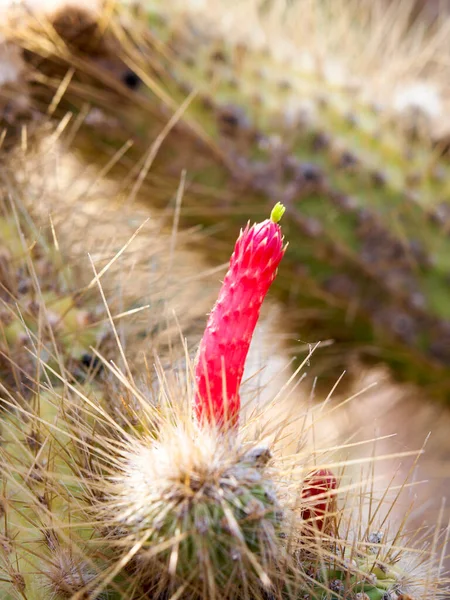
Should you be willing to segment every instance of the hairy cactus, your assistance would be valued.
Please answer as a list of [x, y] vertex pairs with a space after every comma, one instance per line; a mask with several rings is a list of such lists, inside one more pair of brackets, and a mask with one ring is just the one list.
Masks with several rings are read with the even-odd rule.
[[[57, 600], [90, 598], [124, 600], [179, 598], [189, 600], [222, 599], [275, 600], [396, 600], [441, 598], [436, 579], [439, 566], [429, 561], [424, 573], [417, 564], [404, 562], [408, 555], [399, 532], [388, 545], [379, 531], [371, 532], [379, 507], [371, 496], [368, 526], [361, 522], [362, 507], [355, 512], [359, 519], [356, 528], [341, 502], [348, 492], [341, 493], [337, 478], [330, 469], [318, 467], [310, 473], [304, 456], [297, 454], [285, 465], [277, 461], [259, 439], [248, 439], [245, 424], [237, 429], [235, 415], [228, 416], [231, 426], [193, 418], [199, 402], [189, 374], [170, 380], [157, 366], [158, 386], [154, 395], [150, 385], [138, 388], [113, 365], [109, 369], [118, 379], [114, 387], [75, 386], [61, 376], [62, 387], [41, 386], [26, 408], [11, 396], [6, 397], [0, 449], [1, 502], [0, 593], [7, 600]], [[254, 233], [271, 231], [278, 243], [267, 244], [267, 264], [282, 257], [281, 237], [278, 224], [265, 222], [255, 226]], [[249, 279], [260, 271], [260, 246], [249, 245], [245, 255]], [[215, 311], [218, 336], [225, 335], [226, 311]], [[221, 374], [225, 382], [241, 366], [225, 360]], [[221, 341], [204, 348], [205, 364], [214, 358]], [[224, 401], [222, 389], [211, 389], [214, 407]], [[238, 248], [252, 237], [247, 232], [237, 243]], [[417, 557], [427, 563], [427, 555], [418, 548]], [[56, 374], [49, 365], [43, 366], [48, 374]], [[357, 495], [366, 493], [358, 486]]]
[[[335, 524], [324, 531], [303, 515], [318, 503], [313, 495], [290, 502], [294, 491], [310, 486], [308, 476], [302, 485], [300, 468], [294, 486], [271, 458], [269, 449], [254, 441], [209, 427], [198, 430], [184, 408], [174, 405], [174, 399], [155, 408], [136, 390], [131, 393], [140, 409], [140, 422], [126, 431], [112, 420], [96, 392], [70, 391], [43, 389], [26, 410], [11, 403], [2, 425], [1, 471], [2, 487], [2, 512], [0, 558], [0, 590], [3, 599], [62, 600], [70, 598], [131, 599], [179, 597], [188, 599], [231, 598], [293, 600], [334, 598], [351, 600], [430, 599], [441, 597], [427, 552], [419, 548], [408, 550], [398, 535], [388, 544], [380, 532], [365, 533], [359, 540], [350, 536], [344, 522], [342, 505], [324, 516]], [[161, 390], [164, 394], [183, 393], [181, 389]], [[333, 504], [345, 496], [336, 489]], [[301, 467], [301, 454], [295, 457]]]
[[[275, 199], [289, 207], [285, 226], [292, 248], [276, 286], [289, 307], [295, 333], [308, 342], [332, 338], [336, 343], [327, 354], [341, 367], [342, 348], [355, 350], [371, 360], [386, 360], [399, 376], [428, 386], [429, 391], [444, 399], [450, 396], [444, 373], [450, 362], [448, 294], [448, 160], [430, 136], [421, 115], [395, 115], [384, 105], [366, 100], [372, 90], [335, 82], [313, 65], [314, 55], [303, 58], [292, 49], [284, 57], [237, 35], [226, 35], [214, 19], [203, 25], [198, 13], [156, 0], [138, 9], [133, 21], [128, 13], [112, 20], [108, 31], [94, 14], [63, 8], [52, 21], [58, 39], [50, 39], [34, 24], [21, 34], [17, 26], [12, 35], [21, 42], [30, 65], [29, 77], [39, 102], [51, 102], [55, 113], [92, 106], [79, 133], [78, 147], [85, 150], [90, 161], [102, 149], [117, 148], [131, 136], [142, 151], [149, 140], [157, 142], [135, 167], [136, 179], [124, 178], [131, 198], [140, 190], [153, 204], [164, 205], [174, 196], [181, 168], [188, 169], [188, 183], [184, 193], [182, 219], [186, 223], [222, 224], [219, 233], [225, 241], [234, 236], [242, 209], [253, 219], [261, 219]], [[128, 151], [115, 166], [120, 176], [136, 162]], [[181, 104], [190, 90], [195, 94], [187, 104]]]

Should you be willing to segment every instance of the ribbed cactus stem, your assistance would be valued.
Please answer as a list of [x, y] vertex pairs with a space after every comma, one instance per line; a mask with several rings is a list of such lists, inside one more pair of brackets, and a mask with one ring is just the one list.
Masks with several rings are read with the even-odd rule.
[[[70, 68], [86, 69], [89, 82], [77, 70], [54, 114], [66, 114], [67, 110], [83, 110], [87, 102], [96, 106], [96, 118], [82, 128], [77, 143], [89, 160], [98, 160], [100, 150], [117, 147], [133, 136], [135, 149], [146, 151], [148, 140], [157, 138], [174, 112], [192, 89], [198, 93], [166, 139], [152, 166], [152, 179], [140, 182], [146, 187], [145, 197], [165, 207], [178, 185], [177, 165], [188, 170], [190, 183], [183, 198], [183, 224], [221, 224], [222, 239], [229, 244], [244, 196], [251, 220], [260, 221], [275, 197], [289, 208], [283, 229], [291, 241], [289, 277], [278, 277], [275, 288], [290, 308], [293, 333], [310, 342], [331, 338], [337, 343], [324, 352], [340, 369], [348, 354], [342, 352], [342, 345], [366, 359], [387, 361], [399, 377], [427, 385], [429, 392], [448, 400], [450, 388], [444, 372], [450, 363], [450, 321], [448, 283], [450, 249], [448, 191], [449, 162], [407, 118], [400, 116], [393, 121], [390, 111], [373, 105], [344, 85], [332, 85], [320, 70], [305, 68], [296, 60], [282, 62], [275, 53], [251, 45], [246, 39], [228, 40], [219, 27], [205, 27], [202, 20], [170, 2], [152, 1], [130, 27], [129, 21], [119, 40], [104, 32], [103, 22], [98, 28], [98, 35], [86, 36], [85, 31], [96, 31], [96, 17], [87, 11], [59, 12], [52, 23], [72, 52], [64, 52], [41, 34], [22, 35], [27, 59], [46, 75], [33, 90], [50, 103]], [[140, 152], [128, 160], [128, 152], [116, 173], [122, 178], [135, 165]], [[113, 81], [102, 60], [105, 55], [113, 62], [118, 81]], [[130, 74], [129, 65], [135, 65], [148, 87]], [[92, 50], [91, 39], [101, 40], [101, 56]], [[127, 57], [126, 65], [119, 57], [118, 45]]]
[[207, 421], [217, 425], [237, 424], [240, 406], [239, 389], [250, 344], [259, 316], [263, 301], [276, 275], [277, 268], [284, 254], [283, 239], [278, 222], [284, 213], [284, 207], [278, 203], [272, 211], [270, 218], [251, 227], [247, 225], [238, 238], [230, 262], [218, 299], [209, 317], [205, 332], [201, 340], [195, 372], [196, 388], [194, 403], [194, 414], [199, 422]]
[[78, 445], [73, 439], [77, 436], [77, 419], [85, 433], [89, 430], [88, 419], [83, 423], [74, 411], [79, 410], [65, 394], [49, 391], [42, 391], [30, 401], [31, 408], [21, 409], [15, 415], [12, 406], [3, 416], [0, 453], [1, 461], [0, 478], [2, 483], [0, 535], [3, 543], [0, 555], [0, 597], [4, 600], [23, 598], [30, 600], [65, 600], [73, 597], [76, 592], [86, 594], [101, 571], [94, 558], [96, 551], [88, 558], [86, 543], [97, 535], [93, 527], [86, 522], [88, 504], [85, 500], [81, 483], [74, 475], [79, 469], [84, 470], [81, 435]]

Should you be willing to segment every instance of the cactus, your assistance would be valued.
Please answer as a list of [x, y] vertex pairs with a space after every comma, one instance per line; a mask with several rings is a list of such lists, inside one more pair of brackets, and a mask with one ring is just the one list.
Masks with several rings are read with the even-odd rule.
[[[408, 551], [427, 564], [427, 554], [419, 549], [406, 550], [399, 536], [389, 545], [378, 532], [366, 533], [360, 540], [346, 539], [347, 527], [327, 527], [327, 533], [316, 527], [314, 518], [304, 520], [304, 514], [318, 504], [309, 492], [294, 508], [285, 499], [294, 492], [265, 447], [258, 446], [257, 440], [246, 441], [208, 426], [197, 429], [184, 408], [177, 407], [173, 399], [155, 409], [136, 389], [135, 399], [141, 410], [140, 422], [125, 432], [121, 424], [112, 422], [95, 391], [70, 391], [42, 389], [27, 411], [11, 403], [2, 425], [1, 471], [2, 485], [2, 510], [0, 562], [0, 591], [4, 600], [61, 600], [72, 598], [126, 599], [167, 598], [175, 594], [182, 599], [235, 598], [290, 600], [316, 599], [379, 600], [406, 598], [429, 600], [440, 597], [432, 570], [408, 562]], [[342, 506], [323, 516], [335, 524], [343, 513]], [[310, 488], [308, 476], [302, 486], [297, 479], [295, 489]], [[183, 394], [183, 390], [161, 390], [162, 394]], [[338, 487], [334, 492], [343, 504]]]
[[[327, 77], [290, 56], [284, 60], [243, 40], [227, 39], [214, 20], [203, 28], [197, 14], [155, 1], [138, 10], [138, 20], [130, 21], [130, 15], [112, 21], [110, 33], [87, 36], [97, 44], [95, 52], [83, 32], [96, 31], [95, 16], [83, 12], [78, 20], [63, 9], [52, 20], [56, 32], [66, 43], [45, 39], [38, 27], [12, 32], [24, 47], [36, 96], [42, 103], [52, 98], [68, 68], [74, 68], [57, 108], [78, 110], [88, 102], [99, 110], [95, 127], [87, 123], [77, 139], [78, 148], [86, 152], [90, 161], [102, 148], [117, 147], [131, 135], [141, 150], [164, 129], [165, 139], [159, 154], [149, 160], [150, 176], [147, 182], [138, 178], [142, 194], [157, 205], [165, 205], [174, 194], [179, 168], [187, 168], [189, 181], [184, 198], [183, 223], [221, 224], [222, 240], [233, 237], [242, 206], [251, 219], [259, 220], [275, 198], [290, 208], [285, 228], [293, 248], [275, 287], [290, 308], [293, 332], [303, 340], [334, 339], [336, 343], [327, 353], [341, 368], [342, 348], [355, 351], [371, 361], [387, 360], [399, 377], [426, 385], [430, 394], [449, 399], [450, 393], [444, 374], [449, 363], [448, 260], [450, 242], [446, 233], [449, 162], [418, 124], [364, 99], [364, 94], [330, 82]], [[191, 89], [198, 93], [165, 132], [164, 125]], [[118, 177], [129, 171], [137, 154], [126, 154], [117, 169]], [[135, 195], [139, 186], [132, 184], [131, 196]]]
[[[340, 486], [332, 470], [320, 468], [308, 473], [304, 455], [296, 454], [284, 468], [257, 439], [247, 439], [246, 426], [226, 428], [224, 422], [199, 421], [194, 418], [199, 389], [192, 389], [189, 364], [186, 377], [171, 386], [164, 372], [157, 368], [159, 386], [154, 398], [151, 389], [138, 389], [113, 366], [109, 367], [119, 380], [114, 387], [75, 386], [60, 375], [61, 387], [41, 386], [27, 408], [10, 396], [6, 398], [0, 450], [1, 496], [0, 593], [7, 600], [56, 600], [89, 598], [123, 600], [179, 598], [189, 600], [215, 599], [282, 600], [387, 600], [440, 598], [431, 562], [422, 582], [420, 567], [402, 563], [405, 551], [399, 532], [391, 544], [385, 544], [380, 532], [350, 535], [344, 507], [339, 506]], [[266, 245], [268, 262], [282, 257], [281, 237], [278, 224], [263, 222], [249, 231], [271, 234], [277, 243]], [[226, 312], [214, 312], [219, 336], [225, 334]], [[247, 269], [250, 279], [261, 270], [260, 260], [248, 260]], [[216, 345], [203, 346], [205, 363], [214, 358]], [[260, 258], [261, 247], [248, 245], [246, 258]], [[237, 365], [225, 361], [222, 376], [226, 382]], [[213, 389], [214, 406], [223, 401], [221, 389]], [[237, 242], [238, 249], [252, 237], [247, 231]], [[57, 375], [49, 365], [42, 365], [49, 375]], [[421, 561], [427, 556], [417, 549]], [[229, 423], [237, 425], [233, 414]]]
[[76, 281], [80, 282], [80, 274], [66, 266], [64, 260], [55, 243], [38, 230], [24, 209], [21, 213], [13, 202], [10, 206], [3, 198], [0, 202], [0, 383], [10, 391], [17, 390], [24, 394], [33, 387], [39, 377], [41, 359], [54, 366], [63, 365], [71, 370], [73, 376], [81, 376], [94, 366], [90, 347], [97, 346], [104, 337], [105, 328], [99, 324], [96, 306], [89, 295], [77, 289]]

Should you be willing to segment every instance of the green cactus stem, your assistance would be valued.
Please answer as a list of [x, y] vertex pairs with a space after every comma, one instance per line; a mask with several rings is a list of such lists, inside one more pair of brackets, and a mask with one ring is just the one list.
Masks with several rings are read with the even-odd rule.
[[[89, 160], [133, 137], [136, 149], [125, 155], [115, 169], [134, 197], [140, 185], [140, 194], [158, 206], [165, 206], [175, 195], [181, 169], [187, 169], [188, 181], [183, 200], [182, 223], [220, 226], [219, 238], [229, 242], [235, 235], [242, 210], [253, 220], [260, 221], [277, 199], [288, 207], [285, 229], [292, 245], [275, 287], [288, 306], [294, 334], [305, 342], [333, 339], [336, 344], [322, 353], [341, 368], [353, 351], [369, 360], [388, 362], [399, 377], [427, 386], [428, 391], [444, 400], [450, 398], [450, 391], [445, 373], [450, 361], [449, 271], [450, 239], [447, 234], [449, 206], [448, 160], [410, 120], [373, 105], [344, 85], [333, 85], [316, 70], [303, 68], [299, 61], [284, 62], [266, 50], [226, 39], [213, 25], [204, 28], [186, 11], [172, 14], [173, 7], [154, 1], [132, 21], [128, 13], [112, 21], [111, 31], [100, 37], [102, 50], [94, 52], [63, 10], [52, 23], [66, 44], [64, 51], [37, 29], [27, 28], [21, 39], [29, 63], [36, 97], [48, 103], [69, 68], [75, 70], [58, 108], [79, 110], [88, 103], [100, 113], [95, 125], [88, 118], [76, 142]], [[152, 158], [148, 178], [144, 170], [138, 187], [129, 175], [131, 169], [138, 173], [137, 155], [162, 132], [168, 120], [191, 90], [197, 93], [168, 130], [158, 154]], [[132, 67], [134, 85], [128, 85], [123, 64]], [[115, 68], [102, 66], [105, 56], [115, 59]], [[95, 18], [91, 16], [90, 27], [95, 29]], [[216, 259], [223, 258], [217, 245]]]
[[[86, 555], [86, 544], [93, 544], [94, 529], [88, 522], [88, 501], [77, 478], [81, 472], [87, 479], [89, 470], [88, 455], [84, 452], [81, 431], [89, 431], [88, 419], [85, 419], [80, 429], [77, 425], [80, 420], [80, 414], [64, 392], [59, 395], [51, 390], [40, 392], [29, 404], [28, 410], [20, 409], [10, 400], [1, 429], [2, 489], [1, 501], [2, 511], [0, 565], [0, 594], [6, 600], [27, 599], [38, 600], [75, 598], [78, 591], [92, 588], [99, 575], [99, 565], [106, 560], [100, 549], [91, 549], [92, 557]], [[72, 438], [77, 430], [76, 441]]]

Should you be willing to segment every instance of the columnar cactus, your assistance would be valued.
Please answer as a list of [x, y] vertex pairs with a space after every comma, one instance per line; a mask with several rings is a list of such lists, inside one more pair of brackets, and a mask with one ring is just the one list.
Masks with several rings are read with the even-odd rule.
[[[96, 565], [86, 556], [86, 543], [93, 540], [94, 531], [87, 521], [87, 500], [83, 496], [83, 488], [75, 479], [81, 471], [88, 478], [87, 454], [83, 457], [81, 431], [90, 432], [87, 423], [81, 423], [76, 403], [62, 390], [60, 394], [50, 390], [41, 390], [26, 409], [17, 407], [13, 401], [8, 401], [1, 429], [2, 513], [0, 565], [0, 595], [7, 600], [26, 598], [31, 600], [62, 599], [75, 597], [76, 593], [93, 583], [98, 574]], [[75, 433], [81, 444], [70, 439]]]
[[[322, 352], [342, 367], [343, 347], [374, 361], [386, 360], [400, 377], [427, 385], [430, 392], [444, 398], [450, 397], [445, 371], [449, 364], [448, 259], [448, 160], [418, 124], [366, 100], [370, 89], [356, 93], [344, 85], [332, 84], [322, 72], [302, 63], [296, 55], [283, 59], [266, 48], [254, 47], [246, 39], [227, 39], [214, 19], [202, 28], [202, 19], [174, 3], [153, 1], [137, 10], [138, 19], [113, 19], [111, 30], [96, 29], [96, 15], [61, 10], [53, 19], [54, 29], [66, 44], [61, 45], [34, 26], [12, 32], [23, 44], [36, 97], [50, 101], [70, 68], [71, 77], [64, 81], [64, 92], [55, 110], [84, 109], [87, 102], [94, 106], [76, 142], [91, 160], [110, 146], [117, 147], [131, 136], [142, 151], [157, 136], [190, 90], [197, 94], [167, 129], [159, 154], [149, 160], [131, 189], [131, 197], [140, 189], [155, 203], [166, 204], [174, 194], [180, 169], [187, 168], [189, 182], [183, 200], [183, 223], [222, 224], [221, 235], [229, 242], [243, 202], [250, 217], [259, 221], [276, 198], [290, 209], [285, 225], [293, 249], [275, 286], [290, 308], [292, 326], [301, 340], [335, 339], [335, 345]], [[126, 154], [116, 171], [121, 177], [136, 161]], [[86, 37], [85, 31], [98, 33]]]

